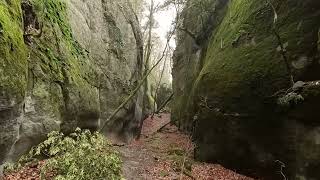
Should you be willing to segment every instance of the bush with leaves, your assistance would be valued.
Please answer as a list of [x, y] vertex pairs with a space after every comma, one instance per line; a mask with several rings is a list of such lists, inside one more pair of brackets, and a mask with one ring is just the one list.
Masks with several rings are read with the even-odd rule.
[[121, 174], [121, 167], [122, 163], [118, 152], [113, 149], [111, 144], [104, 138], [104, 136], [98, 133], [92, 133], [88, 130], [82, 130], [77, 127], [76, 131], [68, 136], [64, 136], [64, 134], [59, 132], [53, 132], [48, 135], [48, 139], [32, 149], [27, 155], [20, 159], [19, 164], [23, 164], [34, 161], [34, 160], [43, 158], [48, 159], [45, 166], [41, 170], [41, 177], [44, 178], [47, 172], [54, 172], [56, 180], [79, 180], [96, 179], [94, 180], [110, 179], [114, 180], [118, 179], [122, 179]]
[[279, 98], [277, 104], [284, 108], [288, 109], [289, 108], [292, 106], [294, 106], [298, 104], [303, 102], [304, 100], [303, 96], [294, 92], [291, 92], [287, 94], [286, 95]]

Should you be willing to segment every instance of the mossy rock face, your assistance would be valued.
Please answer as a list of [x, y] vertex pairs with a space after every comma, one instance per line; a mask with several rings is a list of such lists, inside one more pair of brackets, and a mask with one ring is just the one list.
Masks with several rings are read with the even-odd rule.
[[[292, 142], [296, 142], [299, 137], [300, 132], [308, 131], [306, 121], [319, 125], [317, 116], [291, 118], [285, 113], [279, 113], [275, 102], [271, 102], [267, 99], [280, 90], [290, 88], [289, 74], [282, 56], [279, 50], [279, 42], [273, 31], [273, 26], [276, 25], [276, 31], [280, 35], [282, 43], [286, 46], [286, 54], [289, 60], [289, 65], [293, 72], [294, 80], [311, 81], [320, 79], [319, 53], [317, 48], [320, 12], [319, 13], [320, 3], [314, 0], [302, 1], [270, 1], [277, 11], [277, 21], [274, 25], [274, 13], [271, 5], [262, 0], [238, 0], [229, 2], [224, 8], [225, 13], [222, 19], [217, 18], [218, 25], [214, 28], [207, 44], [202, 44], [200, 49], [204, 54], [193, 66], [200, 66], [193, 79], [181, 82], [180, 93], [175, 89], [175, 94], [179, 94], [174, 103], [174, 118], [180, 123], [181, 127], [194, 131], [194, 136], [198, 146], [196, 156], [202, 160], [222, 163], [226, 166], [252, 174], [256, 172], [260, 174], [274, 174], [278, 179], [279, 164], [274, 163], [275, 160], [282, 160], [288, 166], [286, 172], [290, 177], [305, 176], [309, 179], [318, 177], [314, 175], [296, 171], [300, 168], [309, 168], [302, 165], [296, 159], [299, 155], [306, 156], [309, 152], [301, 153], [297, 151], [298, 146], [303, 146], [302, 142], [291, 146]], [[175, 61], [175, 67], [179, 74], [173, 78], [178, 79], [188, 75], [187, 69], [191, 69], [186, 62], [193, 62], [195, 58], [191, 55], [186, 58], [181, 58]], [[310, 100], [302, 105], [307, 107]], [[309, 161], [310, 164], [314, 163], [314, 159]], [[180, 47], [181, 55], [184, 49]], [[313, 107], [319, 106], [313, 103]]]
[[20, 108], [26, 91], [27, 83], [27, 50], [23, 39], [22, 20], [20, 4], [20, 0], [14, 0], [10, 1], [1, 1], [0, 4], [0, 141], [0, 164], [2, 163], [4, 155], [9, 151], [10, 147], [14, 140], [15, 134], [15, 129], [17, 125], [20, 114]]
[[[29, 45], [32, 51], [31, 58], [33, 59], [31, 72], [33, 70], [37, 80], [53, 83], [61, 89], [62, 101], [53, 101], [48, 103], [49, 106], [62, 106], [60, 109], [63, 117], [62, 128], [65, 132], [72, 131], [78, 126], [82, 126], [82, 128], [89, 128], [98, 129], [99, 112], [99, 108], [97, 84], [97, 76], [95, 72], [96, 71], [86, 51], [80, 45], [73, 36], [67, 13], [67, 7], [65, 1], [49, 1], [35, 0], [31, 2], [36, 12], [39, 23], [43, 25], [43, 33], [41, 37], [33, 40], [33, 44]], [[46, 86], [52, 86], [50, 83]], [[89, 119], [90, 115], [92, 119]]]
[[[16, 126], [15, 136], [11, 137], [14, 143], [9, 144], [11, 151], [7, 153], [7, 160], [14, 160], [25, 152], [34, 145], [44, 140], [46, 134], [54, 130], [61, 130], [67, 133], [72, 131], [77, 127], [86, 128], [94, 130], [98, 129], [99, 125], [99, 106], [96, 71], [88, 55], [73, 36], [66, 9], [67, 7], [64, 1], [56, 0], [30, 0], [21, 2], [17, 5], [22, 6], [19, 12], [20, 16], [14, 15], [14, 17], [20, 17], [19, 31], [21, 32], [21, 42], [24, 48], [28, 48], [29, 52], [28, 61], [25, 71], [28, 71], [28, 76], [25, 80], [24, 85], [24, 92], [21, 96], [21, 100], [24, 100], [24, 106], [19, 108], [22, 118]], [[5, 61], [18, 61], [18, 56], [11, 59], [5, 59]], [[7, 76], [12, 80], [14, 75]], [[23, 31], [25, 32], [24, 40], [22, 36]], [[8, 28], [4, 32], [11, 32]], [[12, 83], [19, 85], [16, 81]], [[22, 26], [22, 16], [24, 24]], [[24, 71], [20, 70], [18, 74]], [[40, 33], [39, 37], [36, 33]]]
[[20, 4], [20, 0], [15, 0], [10, 2], [2, 1], [0, 4], [0, 44], [1, 48], [0, 51], [0, 80], [1, 84], [0, 86], [1, 92], [6, 94], [10, 97], [15, 98], [18, 103], [23, 99], [26, 87], [27, 63], [27, 50], [23, 40], [22, 20]]
[[[97, 130], [100, 126], [124, 100], [136, 86], [138, 78], [136, 71], [136, 56], [133, 50], [135, 46], [134, 37], [130, 26], [127, 22], [117, 4], [120, 1], [88, 1], [66, 0], [13, 0], [0, 2], [0, 115], [0, 166], [3, 160], [8, 161], [14, 160], [44, 139], [49, 132], [62, 130], [65, 134], [71, 132], [77, 127], [93, 130]], [[139, 132], [140, 123], [143, 118], [143, 98], [144, 92], [140, 91], [137, 95], [117, 116], [114, 123], [109, 124], [102, 132], [106, 134], [114, 134], [121, 137], [125, 140], [132, 140]]]

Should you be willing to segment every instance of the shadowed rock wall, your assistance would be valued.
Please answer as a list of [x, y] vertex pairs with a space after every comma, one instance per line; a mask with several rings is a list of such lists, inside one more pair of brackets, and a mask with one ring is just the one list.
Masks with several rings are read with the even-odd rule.
[[[320, 4], [317, 0], [298, 1], [300, 0], [270, 1], [274, 7], [277, 14], [276, 33], [273, 31], [274, 23], [274, 11], [270, 4], [262, 0], [235, 0], [231, 1], [221, 0], [200, 1], [190, 0], [187, 6], [192, 7], [184, 12], [184, 29], [188, 29], [189, 33], [182, 30], [178, 33], [178, 43], [174, 58], [173, 81], [173, 86], [175, 97], [173, 104], [173, 120], [183, 129], [192, 133], [197, 146], [195, 153], [196, 157], [201, 160], [220, 163], [226, 166], [254, 176], [262, 176], [271, 179], [282, 179], [279, 171], [281, 166], [280, 161], [286, 165], [284, 172], [290, 179], [320, 179], [320, 173], [314, 169], [319, 169], [320, 146], [319, 142], [320, 132], [319, 115], [316, 110], [319, 106], [319, 83], [313, 82], [320, 79], [319, 43], [320, 11]], [[297, 82], [295, 88], [291, 88], [289, 72], [281, 52], [284, 51], [295, 82], [302, 81], [309, 83]], [[280, 42], [276, 35], [280, 35]]]

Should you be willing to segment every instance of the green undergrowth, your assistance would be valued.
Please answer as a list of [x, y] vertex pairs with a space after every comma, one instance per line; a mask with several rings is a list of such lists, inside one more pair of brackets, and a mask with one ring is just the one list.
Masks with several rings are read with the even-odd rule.
[[301, 95], [294, 92], [291, 92], [289, 93], [284, 96], [279, 98], [277, 102], [277, 104], [286, 109], [287, 109], [298, 104], [303, 102], [304, 101], [304, 97]]
[[47, 159], [45, 164], [41, 169], [41, 175], [42, 179], [45, 179], [46, 174], [52, 171], [55, 175], [54, 179], [59, 180], [82, 180], [93, 179], [97, 180], [102, 179], [110, 179], [114, 180], [118, 179], [122, 179], [121, 172], [122, 162], [118, 152], [114, 150], [111, 144], [106, 140], [104, 136], [98, 133], [92, 133], [88, 130], [82, 130], [77, 128], [75, 132], [67, 136], [59, 132], [52, 132], [48, 135], [48, 139], [30, 150], [28, 154], [24, 156], [14, 165], [8, 165], [6, 170], [18, 169], [29, 164], [37, 162], [43, 159]]

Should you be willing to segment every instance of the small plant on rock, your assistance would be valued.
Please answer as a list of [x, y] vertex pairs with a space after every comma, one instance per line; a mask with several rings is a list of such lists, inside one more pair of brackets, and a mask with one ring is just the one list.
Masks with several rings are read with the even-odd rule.
[[280, 105], [282, 107], [286, 108], [290, 108], [290, 107], [298, 104], [304, 101], [304, 99], [302, 95], [292, 92], [289, 93], [284, 96], [279, 98], [278, 101], [278, 105]]

